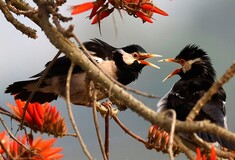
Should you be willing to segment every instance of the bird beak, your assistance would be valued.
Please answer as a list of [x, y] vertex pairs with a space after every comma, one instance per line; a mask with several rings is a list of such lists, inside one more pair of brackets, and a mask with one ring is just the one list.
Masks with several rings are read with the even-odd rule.
[[167, 58], [169, 59], [164, 59], [157, 61], [160, 62], [174, 62], [179, 63], [173, 58]]
[[140, 53], [138, 57], [138, 62], [141, 64], [150, 66], [155, 68], [159, 69], [161, 68], [149, 62], [145, 61], [144, 60], [148, 58], [161, 57], [163, 57], [161, 55], [149, 53]]
[[148, 58], [161, 57], [163, 56], [161, 55], [149, 53], [140, 53], [138, 58], [139, 60], [143, 60]]
[[182, 68], [179, 68], [177, 69], [168, 75], [162, 82], [164, 82], [168, 79], [177, 74], [180, 73], [181, 69]]
[[[182, 68], [179, 68], [177, 69], [168, 75], [162, 82], [164, 82], [168, 79], [177, 74], [180, 73], [181, 69]], [[171, 62], [180, 63], [178, 61], [173, 58], [166, 58], [168, 59], [164, 59], [157, 61], [160, 62]]]
[[155, 68], [159, 69], [161, 68], [149, 62], [143, 60], [139, 60], [137, 61], [141, 64], [150, 66]]

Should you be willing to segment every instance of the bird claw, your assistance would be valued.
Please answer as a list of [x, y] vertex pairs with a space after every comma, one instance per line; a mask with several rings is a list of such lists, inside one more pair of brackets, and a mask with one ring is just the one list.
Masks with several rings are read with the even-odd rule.
[[100, 112], [100, 113], [102, 117], [106, 117], [106, 116], [108, 113], [110, 117], [117, 116], [117, 115], [119, 111], [117, 108], [113, 108], [112, 105], [113, 105], [111, 101], [108, 101], [104, 102], [100, 103], [102, 104], [97, 105], [97, 111]]

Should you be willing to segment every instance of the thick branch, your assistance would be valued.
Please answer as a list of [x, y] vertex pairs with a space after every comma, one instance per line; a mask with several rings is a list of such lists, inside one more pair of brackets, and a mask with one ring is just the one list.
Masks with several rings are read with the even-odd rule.
[[[78, 65], [82, 67], [89, 77], [91, 79], [110, 91], [111, 91], [113, 97], [120, 100], [127, 105], [127, 107], [135, 112], [145, 119], [154, 124], [158, 124], [160, 127], [164, 128], [169, 131], [171, 126], [171, 119], [165, 118], [163, 114], [154, 112], [154, 111], [147, 107], [141, 102], [133, 97], [133, 96], [129, 94], [117, 85], [112, 83], [112, 81], [103, 74], [96, 68], [94, 64], [92, 64], [78, 47], [68, 39], [66, 38], [60, 33], [56, 29], [56, 28], [51, 25], [49, 21], [49, 16], [41, 5], [39, 9], [40, 13], [40, 17], [39, 15], [40, 21], [39, 26], [42, 28], [46, 35], [53, 45], [64, 53]], [[207, 132], [213, 134], [217, 134], [225, 139], [235, 143], [235, 134], [232, 133], [222, 128], [210, 123], [206, 122], [192, 122], [194, 123], [177, 121], [176, 124], [176, 132], [195, 132], [200, 131]], [[37, 4], [41, 4], [35, 0]]]

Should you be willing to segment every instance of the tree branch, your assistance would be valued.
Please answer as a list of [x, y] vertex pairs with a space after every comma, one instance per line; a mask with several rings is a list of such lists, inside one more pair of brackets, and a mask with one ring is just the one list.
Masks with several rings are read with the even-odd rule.
[[[39, 17], [40, 20], [38, 25], [42, 28], [46, 35], [53, 45], [64, 53], [85, 71], [89, 77], [91, 79], [106, 89], [111, 91], [111, 96], [116, 98], [113, 101], [120, 100], [130, 109], [138, 114], [145, 119], [154, 124], [158, 124], [162, 128], [167, 129], [165, 130], [170, 131], [171, 124], [171, 120], [168, 118], [164, 118], [164, 115], [161, 113], [157, 113], [144, 105], [142, 102], [136, 99], [131, 95], [122, 89], [122, 88], [115, 84], [101, 72], [96, 68], [94, 64], [90, 62], [80, 49], [69, 40], [56, 30], [56, 28], [51, 25], [49, 21], [49, 16], [45, 9], [36, 0], [35, 1], [39, 6], [39, 12], [40, 16]], [[235, 143], [235, 134], [232, 133], [222, 128], [210, 123], [204, 121], [202, 122], [196, 122], [192, 123], [188, 122], [176, 121], [176, 126], [175, 131], [182, 132], [195, 132], [200, 131], [207, 132], [211, 134], [215, 134], [225, 139]]]
[[92, 160], [93, 159], [88, 150], [81, 136], [75, 121], [74, 118], [73, 113], [71, 108], [70, 97], [70, 84], [71, 76], [73, 69], [75, 65], [73, 62], [72, 62], [68, 72], [68, 75], [66, 81], [66, 100], [68, 112], [71, 123], [77, 136], [78, 141], [79, 141], [82, 148], [85, 154], [89, 160]]
[[[102, 137], [100, 132], [100, 128], [98, 123], [97, 110], [96, 101], [97, 103], [96, 99], [97, 101], [97, 92], [94, 85], [93, 86], [94, 88], [92, 89], [94, 89], [92, 97], [93, 97], [93, 118], [95, 126], [97, 136], [98, 140], [102, 155], [104, 160], [108, 160], [107, 157], [107, 155], [106, 155], [104, 146], [102, 142]], [[89, 93], [91, 93], [91, 84], [95, 84], [91, 81], [89, 85]]]
[[221, 78], [217, 80], [203, 96], [197, 102], [187, 117], [186, 121], [193, 121], [195, 118], [199, 113], [201, 109], [211, 98], [214, 94], [218, 92], [219, 88], [223, 86], [223, 84], [227, 82], [234, 76], [235, 72], [235, 62], [233, 62], [233, 63], [230, 67]]
[[7, 20], [8, 21], [18, 30], [22, 32], [24, 34], [31, 38], [36, 39], [37, 37], [36, 32], [37, 31], [31, 28], [26, 26], [13, 17], [13, 16], [9, 10], [6, 4], [3, 4], [5, 3], [1, 0], [0, 1], [0, 9], [3, 13], [5, 17]]

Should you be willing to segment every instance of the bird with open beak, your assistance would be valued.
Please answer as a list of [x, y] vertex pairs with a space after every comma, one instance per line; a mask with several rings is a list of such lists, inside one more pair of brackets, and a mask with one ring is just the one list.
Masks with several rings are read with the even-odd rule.
[[[116, 48], [98, 39], [94, 39], [84, 43], [84, 45], [90, 53], [92, 57], [97, 63], [100, 69], [104, 71], [108, 75], [115, 80], [116, 80], [124, 85], [127, 85], [137, 79], [142, 70], [146, 66], [151, 66], [155, 68], [160, 68], [144, 59], [156, 57], [161, 57], [160, 55], [148, 53], [140, 46], [135, 44], [131, 45], [121, 48]], [[58, 96], [62, 97], [66, 97], [66, 80], [69, 68], [71, 64], [71, 61], [68, 57], [64, 56], [57, 59], [49, 71], [34, 95], [30, 102], [37, 102], [41, 103], [50, 102], [57, 99]], [[72, 103], [78, 105], [91, 106], [92, 101], [89, 95], [89, 92], [87, 88], [88, 79], [86, 73], [80, 66], [76, 65], [73, 70], [71, 78], [70, 87], [71, 85], [70, 94], [70, 98]], [[24, 101], [28, 100], [29, 96], [34, 88], [37, 82], [42, 75], [43, 71], [31, 77], [33, 80], [22, 81], [16, 82], [8, 86], [5, 92], [15, 96], [15, 99], [20, 99]], [[97, 95], [97, 101], [108, 97], [108, 93], [101, 90]], [[49, 64], [47, 62], [46, 66]]]
[[[179, 75], [180, 79], [174, 84], [172, 88], [157, 104], [159, 113], [168, 109], [172, 109], [175, 110], [178, 120], [185, 121], [188, 115], [194, 106], [197, 102], [212, 85], [215, 81], [216, 74], [209, 57], [204, 50], [200, 49], [197, 45], [188, 45], [174, 58], [170, 58], [159, 61], [164, 62], [174, 62], [180, 64], [182, 68], [179, 68], [174, 71], [165, 78], [164, 81], [171, 77], [175, 75]], [[195, 118], [196, 121], [204, 120], [208, 120], [217, 125], [227, 129], [226, 114], [225, 102], [226, 98], [226, 94], [223, 88], [221, 87], [216, 94], [215, 93], [209, 101], [208, 101]], [[233, 150], [235, 150], [235, 144], [220, 137], [215, 134], [210, 134], [201, 132], [196, 133], [203, 139], [208, 142], [217, 142], [223, 147]]]

